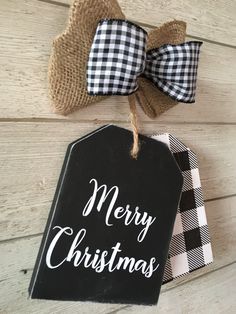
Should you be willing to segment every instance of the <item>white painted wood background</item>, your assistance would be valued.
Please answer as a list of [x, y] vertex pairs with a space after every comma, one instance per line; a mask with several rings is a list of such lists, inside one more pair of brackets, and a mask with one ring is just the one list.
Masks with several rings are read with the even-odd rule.
[[68, 14], [69, 0], [0, 0], [0, 7], [0, 168], [0, 313], [89, 313], [118, 314], [137, 313], [236, 313], [236, 116], [236, 1], [214, 0], [119, 0], [120, 4], [128, 18], [149, 28], [174, 18], [188, 21], [188, 37], [203, 40], [200, 64], [196, 105], [180, 104], [154, 121], [150, 120], [139, 109], [139, 118], [142, 123], [142, 132], [148, 134], [163, 131], [171, 132], [191, 147], [198, 155], [207, 213], [215, 260], [213, 264], [164, 286], [161, 293], [158, 306], [151, 307], [74, 302], [60, 302], [29, 300], [27, 291], [31, 275], [58, 178], [66, 148], [69, 142], [106, 123], [111, 122], [129, 128], [129, 111], [126, 97], [114, 97], [66, 117], [56, 115], [50, 111], [50, 105], [47, 94], [47, 66], [52, 39], [64, 29]]

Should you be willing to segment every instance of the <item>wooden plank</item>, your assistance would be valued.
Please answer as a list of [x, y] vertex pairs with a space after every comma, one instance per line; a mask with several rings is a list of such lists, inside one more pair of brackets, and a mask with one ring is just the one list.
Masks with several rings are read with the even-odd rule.
[[236, 265], [235, 263], [217, 271], [208, 274], [196, 280], [187, 283], [174, 289], [161, 293], [158, 306], [128, 306], [122, 310], [118, 311], [119, 314], [124, 314], [128, 313], [131, 314], [136, 313], [143, 314], [166, 313], [182, 313], [201, 314], [209, 313], [207, 314], [227, 313], [225, 314], [235, 313], [236, 309], [235, 289], [236, 273]]
[[[24, 0], [20, 2], [16, 0], [2, 0], [0, 16], [1, 20], [0, 31], [1, 44], [0, 49], [0, 88], [1, 98], [0, 119], [15, 118], [25, 119], [32, 118], [67, 119], [74, 120], [94, 120], [98, 119], [108, 121], [127, 121], [129, 116], [129, 109], [126, 97], [112, 97], [105, 101], [79, 111], [65, 118], [52, 112], [47, 94], [47, 66], [53, 38], [65, 28], [68, 10], [67, 8], [34, 0], [28, 1]], [[236, 59], [236, 49], [208, 43], [203, 44], [201, 57], [196, 104], [180, 104], [159, 117], [156, 121], [161, 123], [172, 122], [201, 122], [205, 123], [212, 122], [236, 123], [236, 107], [232, 105], [236, 89], [234, 82], [236, 78], [236, 65], [231, 61]], [[151, 121], [140, 110], [139, 115], [141, 121]]]
[[[127, 307], [124, 305], [105, 305], [93, 303], [69, 302], [60, 302], [32, 300], [27, 300], [27, 291], [38, 249], [42, 237], [40, 236], [21, 239], [17, 239], [0, 243], [1, 264], [0, 279], [1, 284], [0, 295], [0, 313], [7, 313], [70, 313], [79, 308], [81, 313], [108, 313], [112, 311], [119, 310], [123, 308], [130, 311], [129, 313], [136, 313], [140, 308], [140, 313], [145, 313], [146, 310], [156, 310], [156, 307], [151, 308], [147, 307]], [[235, 205], [235, 198], [231, 199], [221, 200], [219, 205], [217, 201], [213, 201], [208, 210], [208, 219], [212, 236], [215, 259], [213, 264], [200, 270], [194, 272], [190, 275], [183, 277], [163, 286], [158, 309], [163, 309], [170, 311], [173, 309], [171, 304], [179, 297], [179, 303], [175, 303], [183, 310], [192, 304], [190, 297], [192, 292], [194, 296], [194, 305], [203, 304], [198, 300], [203, 297], [203, 302], [210, 301], [213, 296], [213, 291], [218, 296], [220, 286], [223, 292], [230, 293], [230, 299], [234, 300], [231, 295], [233, 286], [229, 278], [234, 278], [231, 272], [229, 277], [227, 274], [227, 268], [223, 268], [224, 276], [218, 277], [216, 270], [236, 261], [235, 239], [227, 241], [235, 232], [235, 221], [234, 224], [230, 218], [236, 219], [227, 215], [231, 208], [231, 214], [233, 215], [233, 208]], [[213, 220], [218, 221], [214, 231], [212, 228]], [[221, 206], [221, 216], [217, 216], [220, 212], [220, 204]], [[225, 306], [224, 302], [219, 304], [219, 306]], [[224, 212], [222, 208], [228, 208]], [[216, 213], [213, 212], [216, 207]], [[206, 306], [208, 303], [202, 303]], [[221, 281], [215, 281], [216, 279]]]
[[1, 263], [0, 280], [1, 285], [0, 294], [0, 310], [1, 314], [10, 314], [15, 313], [19, 314], [28, 313], [38, 313], [43, 314], [54, 313], [52, 314], [61, 313], [78, 313], [78, 308], [80, 313], [105, 313], [113, 310], [117, 308], [117, 305], [111, 305], [88, 302], [84, 303], [80, 302], [60, 302], [40, 300], [28, 300], [28, 288], [32, 272], [38, 249], [40, 237], [14, 241], [8, 243], [0, 244]]
[[[236, 7], [236, 3], [233, 1], [226, 2], [222, 0], [218, 0], [217, 3], [213, 1], [197, 0], [192, 1], [184, 0], [180, 1], [150, 0], [147, 1], [139, 0], [132, 1], [128, 0], [118, 0], [122, 9], [128, 19], [149, 25], [158, 26], [167, 21], [175, 19], [181, 19], [188, 23], [187, 32], [189, 35], [199, 37], [226, 44], [236, 46], [236, 22], [235, 17]], [[74, 1], [71, 0], [57, 0], [56, 2], [69, 5]]]
[[[0, 240], [42, 232], [54, 192], [63, 160], [67, 145], [74, 140], [102, 125], [90, 122], [86, 123], [64, 123], [60, 122], [42, 123], [23, 123], [5, 122], [0, 124], [0, 144], [1, 148], [0, 163], [2, 170], [0, 183], [1, 215]], [[176, 124], [166, 125], [157, 125], [153, 123], [148, 123], [143, 126], [143, 134], [150, 134], [167, 131], [174, 134], [193, 149], [198, 155], [204, 195], [206, 199], [227, 196], [235, 193], [236, 181], [236, 157], [236, 127], [229, 125], [219, 126], [209, 125], [205, 126], [199, 125], [181, 125]], [[123, 122], [120, 126], [130, 128], [129, 124]]]
[[0, 89], [3, 96], [1, 100], [1, 118], [32, 117], [42, 117], [46, 112], [48, 117], [55, 117], [50, 111], [47, 95], [47, 80], [46, 78], [48, 59], [51, 47], [50, 43], [57, 32], [61, 32], [66, 22], [67, 15], [65, 13], [65, 8], [51, 5], [37, 1], [28, 1], [2, 0], [1, 5], [0, 17], [1, 21], [0, 30], [1, 35], [0, 58], [1, 71], [0, 74]]

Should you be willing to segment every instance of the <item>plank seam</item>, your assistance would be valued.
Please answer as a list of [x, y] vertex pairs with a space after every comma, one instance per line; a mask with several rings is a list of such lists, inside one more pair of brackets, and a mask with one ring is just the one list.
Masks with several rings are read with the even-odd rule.
[[[7, 239], [0, 240], [0, 245], [6, 243], [20, 240], [24, 239], [28, 239], [43, 235], [43, 232], [39, 232], [41, 233], [32, 234], [18, 237], [15, 237]], [[205, 199], [204, 202], [207, 203], [219, 200], [221, 200], [236, 197], [236, 194], [228, 194], [230, 195], [221, 196], [223, 197], [218, 197], [210, 199]]]
[[35, 238], [35, 237], [42, 236], [43, 234], [43, 232], [38, 233], [29, 235], [28, 235], [16, 237], [11, 238], [2, 240], [0, 241], [0, 245], [3, 244], [12, 242], [20, 240]]
[[[173, 287], [167, 288], [165, 291], [161, 292], [160, 297], [161, 299], [161, 295], [165, 293], [180, 287], [197, 280], [201, 278], [209, 275], [215, 272], [219, 271], [223, 269], [231, 266], [235, 264], [236, 262], [236, 261], [234, 261], [232, 262], [227, 264], [219, 267], [219, 268], [212, 270], [206, 273], [204, 273], [196, 277], [184, 282], [180, 283]], [[131, 305], [127, 305], [127, 306], [119, 308], [116, 308], [118, 309], [105, 313], [108, 314], [118, 313], [124, 309], [126, 309], [131, 308], [136, 306]]]
[[[234, 45], [227, 44], [225, 43], [219, 42], [202, 37], [195, 36], [190, 34], [186, 34], [186, 36], [190, 37], [197, 40], [204, 41], [208, 43], [209, 43], [226, 47], [236, 49], [236, 46]], [[54, 5], [68, 8], [71, 6], [69, 4], [61, 2], [54, 0], [36, 0], [38, 1]], [[157, 27], [157, 26], [146, 23], [141, 22], [134, 20], [131, 19], [131, 21], [141, 26], [146, 27], [153, 29], [153, 28]]]
[[122, 310], [126, 309], [131, 307], [131, 305], [127, 305], [120, 307], [111, 311], [104, 313], [107, 314], [115, 314]]
[[37, 1], [48, 3], [54, 5], [65, 7], [69, 8], [71, 6], [69, 4], [60, 2], [59, 1], [49, 0], [39, 0]]
[[[108, 124], [106, 123], [113, 124], [120, 123], [124, 124], [129, 124], [128, 117], [126, 118], [128, 119], [120, 120], [114, 120], [106, 119], [108, 120], [92, 119], [79, 119], [67, 118], [69, 119], [59, 118], [0, 118], [0, 123], [13, 123], [11, 122], [18, 123], [41, 123], [39, 122], [48, 123], [61, 123], [59, 122], [66, 123], [64, 122], [71, 123], [83, 123]], [[217, 121], [213, 122], [195, 121], [197, 122], [189, 121], [164, 121], [159, 121], [155, 119], [148, 121], [142, 120], [139, 116], [139, 119], [140, 123], [147, 124], [152, 124], [154, 123], [162, 125], [196, 125], [222, 125], [231, 126], [229, 125], [235, 126], [236, 122], [223, 122]], [[141, 127], [142, 129], [142, 124]]]
[[215, 269], [209, 271], [209, 272], [201, 274], [200, 275], [193, 278], [187, 281], [179, 283], [179, 284], [173, 287], [168, 288], [164, 291], [162, 292], [163, 294], [169, 291], [173, 290], [177, 287], [183, 286], [188, 283], [191, 282], [198, 280], [198, 279], [207, 276], [205, 275], [209, 275], [215, 272], [231, 266], [235, 264], [236, 263], [236, 259], [235, 261], [229, 263], [221, 266]]
[[228, 194], [230, 195], [220, 196], [222, 197], [217, 197], [209, 199], [205, 199], [204, 201], [205, 203], [219, 200], [227, 199], [232, 197], [232, 198], [236, 196], [236, 194]]

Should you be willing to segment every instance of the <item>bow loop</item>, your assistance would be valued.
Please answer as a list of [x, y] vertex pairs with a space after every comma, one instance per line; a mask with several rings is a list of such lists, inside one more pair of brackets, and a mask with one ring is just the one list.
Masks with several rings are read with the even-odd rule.
[[138, 86], [137, 81], [137, 77], [141, 75], [145, 68], [145, 59], [146, 55], [145, 51], [147, 36], [147, 34], [145, 30], [129, 21], [114, 19], [107, 20], [101, 20], [98, 25], [90, 52], [87, 67], [87, 90], [90, 95], [128, 95], [137, 90]]
[[177, 101], [189, 103], [194, 102], [197, 76], [197, 70], [199, 58], [200, 47], [202, 43], [197, 41], [192, 41], [177, 45], [164, 45], [159, 48], [153, 49], [147, 52], [146, 65], [143, 75], [154, 83], [161, 91]]

